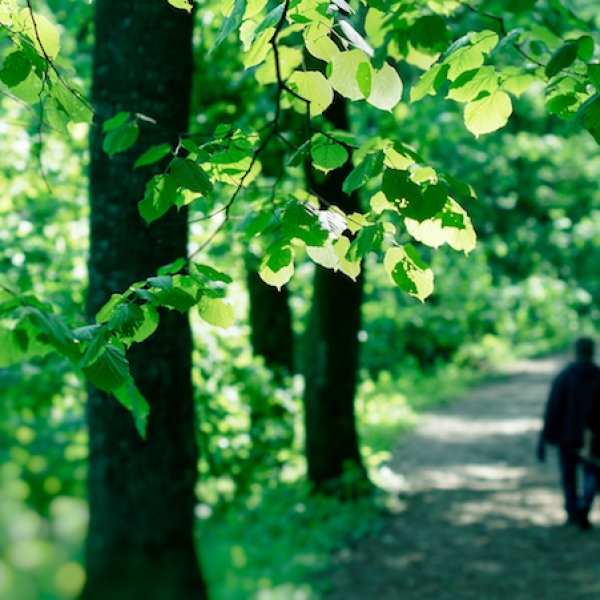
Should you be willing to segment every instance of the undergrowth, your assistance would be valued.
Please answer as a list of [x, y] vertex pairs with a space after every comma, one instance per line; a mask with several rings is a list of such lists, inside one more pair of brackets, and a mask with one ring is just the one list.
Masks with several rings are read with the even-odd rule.
[[446, 365], [426, 374], [414, 369], [400, 378], [383, 371], [375, 381], [367, 379], [361, 384], [357, 398], [357, 417], [365, 463], [372, 481], [381, 488], [382, 492], [350, 502], [330, 497], [311, 495], [299, 469], [297, 480], [272, 482], [266, 486], [255, 486], [252, 495], [210, 509], [207, 505], [199, 527], [199, 544], [204, 573], [208, 583], [212, 600], [318, 600], [329, 585], [326, 575], [335, 554], [362, 537], [379, 533], [383, 525], [389, 498], [384, 489], [397, 475], [386, 464], [393, 448], [400, 438], [415, 427], [423, 410], [460, 396], [483, 376], [472, 369]]

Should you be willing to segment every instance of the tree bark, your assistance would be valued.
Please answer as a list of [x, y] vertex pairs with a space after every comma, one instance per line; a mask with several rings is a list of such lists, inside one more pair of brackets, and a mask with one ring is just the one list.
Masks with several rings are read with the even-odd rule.
[[[245, 257], [247, 283], [249, 298], [249, 318], [251, 329], [250, 337], [254, 355], [263, 357], [266, 365], [272, 373], [274, 383], [278, 386], [286, 386], [286, 377], [294, 373], [294, 339], [288, 289], [285, 285], [279, 290], [264, 283], [258, 274], [259, 259], [249, 250]], [[294, 438], [294, 418], [285, 405], [272, 395], [257, 394], [250, 397], [250, 428], [249, 432], [252, 442], [252, 448], [249, 458], [249, 464], [254, 464], [263, 468], [270, 466], [280, 467], [281, 463], [277, 456], [281, 448], [291, 448]]]
[[[130, 600], [137, 597], [147, 600], [203, 600], [206, 596], [194, 545], [194, 489], [197, 473], [197, 452], [191, 372], [192, 341], [187, 315], [164, 311], [158, 331], [140, 346], [133, 347], [129, 354], [132, 375], [151, 407], [146, 440], [142, 440], [134, 427], [132, 416], [113, 398], [90, 386], [87, 412], [90, 441], [89, 482], [90, 523], [86, 545], [87, 579], [81, 598], [85, 600]], [[137, 202], [143, 198], [146, 183], [155, 171], [149, 167], [133, 170], [133, 161], [148, 147], [188, 129], [190, 88], [192, 75], [192, 16], [168, 5], [165, 1], [96, 0], [94, 67], [92, 101], [101, 121], [120, 111], [140, 113], [156, 120], [157, 126], [141, 123], [142, 133], [133, 150], [110, 158], [101, 149], [102, 135], [98, 124], [92, 129], [90, 177], [91, 207], [88, 312], [90, 320], [113, 293], [126, 291], [128, 284], [155, 274], [157, 268], [187, 254], [187, 213], [172, 211], [148, 227], [137, 213]]]
[[276, 373], [280, 375], [282, 370], [289, 374], [294, 373], [294, 344], [292, 322], [292, 317], [289, 305], [289, 292], [286, 285], [279, 290], [264, 283], [258, 274], [258, 259], [248, 251], [246, 258], [247, 283], [249, 296], [249, 317], [251, 329], [250, 336], [254, 354], [263, 357], [266, 365]]
[[[307, 463], [309, 480], [317, 491], [354, 493], [366, 483], [366, 475], [361, 459], [355, 420], [354, 404], [359, 358], [359, 344], [358, 335], [361, 325], [361, 312], [363, 281], [362, 275], [354, 282], [344, 274], [316, 266], [312, 306], [307, 331], [304, 367], [306, 382], [304, 395]], [[348, 214], [360, 210], [358, 194], [346, 195], [342, 190], [343, 181], [353, 167], [349, 161], [341, 168], [333, 171], [320, 181], [309, 175], [312, 190], [326, 203], [337, 205]], [[324, 115], [337, 129], [349, 130], [345, 99], [338, 97]]]

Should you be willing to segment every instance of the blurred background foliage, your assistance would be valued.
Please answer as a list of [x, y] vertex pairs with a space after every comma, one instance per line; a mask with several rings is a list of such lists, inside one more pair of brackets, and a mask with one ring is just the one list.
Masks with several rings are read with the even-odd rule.
[[[514, 116], [505, 130], [475, 140], [465, 129], [456, 106], [430, 97], [415, 106], [400, 104], [389, 116], [362, 105], [351, 112], [352, 127], [366, 139], [374, 129], [400, 132], [433, 166], [471, 184], [478, 197], [466, 206], [477, 230], [480, 244], [468, 257], [451, 252], [421, 249], [436, 273], [436, 293], [424, 304], [400, 292], [374, 260], [367, 265], [360, 379], [357, 407], [363, 454], [372, 480], [380, 486], [396, 475], [385, 464], [399, 435], [415, 425], [420, 410], [458, 396], [469, 385], [517, 357], [564, 349], [575, 335], [597, 331], [600, 301], [597, 249], [600, 245], [600, 155], [595, 141], [576, 124], [546, 115], [541, 90], [533, 88], [519, 98]], [[310, 496], [306, 487], [301, 410], [302, 380], [298, 375], [276, 376], [250, 350], [243, 244], [216, 237], [211, 247], [210, 263], [238, 276], [231, 297], [238, 323], [224, 333], [195, 320], [194, 378], [199, 424], [198, 537], [213, 599], [314, 599], [327, 583], [313, 574], [326, 570], [330, 554], [346, 540], [376, 530], [388, 497], [350, 503]], [[84, 389], [62, 360], [51, 356], [0, 370], [0, 595], [5, 600], [74, 599], [83, 584], [82, 550], [87, 514], [85, 491], [87, 443]], [[77, 125], [68, 138], [41, 126], [34, 115], [4, 95], [0, 99], [0, 281], [51, 302], [74, 324], [83, 323], [87, 246], [87, 128]], [[260, 127], [272, 108], [251, 71], [243, 71], [237, 41], [229, 38], [206, 59], [221, 20], [220, 3], [206, 1], [198, 14], [194, 132], [209, 136], [217, 124], [234, 120]], [[49, 0], [35, 5], [61, 27], [64, 68], [73, 69], [87, 87], [93, 30], [92, 7], [73, 0]], [[311, 265], [302, 265], [290, 287], [299, 358], [303, 355], [302, 335], [310, 301]], [[213, 225], [191, 212], [192, 250], [205, 240]], [[267, 406], [260, 424], [253, 423], [250, 407]], [[270, 186], [268, 163], [257, 185]], [[403, 76], [409, 86], [419, 75], [407, 68]]]

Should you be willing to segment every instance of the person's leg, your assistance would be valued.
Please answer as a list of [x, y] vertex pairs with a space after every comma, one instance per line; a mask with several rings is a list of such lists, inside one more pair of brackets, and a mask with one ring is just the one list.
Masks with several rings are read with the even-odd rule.
[[579, 520], [577, 490], [577, 465], [579, 460], [576, 454], [563, 448], [559, 448], [559, 458], [561, 473], [561, 481], [563, 489], [565, 501], [565, 509], [567, 513], [569, 521], [577, 522]]
[[581, 507], [589, 510], [593, 502], [595, 496], [598, 483], [598, 468], [593, 464], [586, 461], [582, 461], [583, 463], [584, 482], [583, 489], [583, 495], [581, 501]]
[[591, 463], [583, 460], [583, 493], [581, 497], [579, 505], [580, 513], [580, 526], [584, 529], [590, 529], [590, 524], [588, 519], [588, 515], [594, 499], [598, 482], [598, 470], [596, 466]]

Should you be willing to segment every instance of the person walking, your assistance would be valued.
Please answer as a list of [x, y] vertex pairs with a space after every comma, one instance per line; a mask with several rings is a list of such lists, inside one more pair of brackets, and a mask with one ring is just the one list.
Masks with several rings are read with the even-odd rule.
[[[538, 457], [540, 461], [545, 461], [545, 444], [549, 443], [558, 447], [562, 486], [564, 494], [567, 523], [576, 524], [584, 531], [592, 528], [588, 517], [600, 479], [599, 470], [591, 455], [592, 441], [597, 429], [596, 416], [600, 411], [600, 368], [593, 362], [595, 347], [594, 341], [587, 337], [580, 337], [574, 342], [575, 361], [566, 366], [554, 379], [546, 406], [543, 425], [538, 446]], [[583, 475], [581, 490], [578, 490], [578, 475], [581, 471]]]

